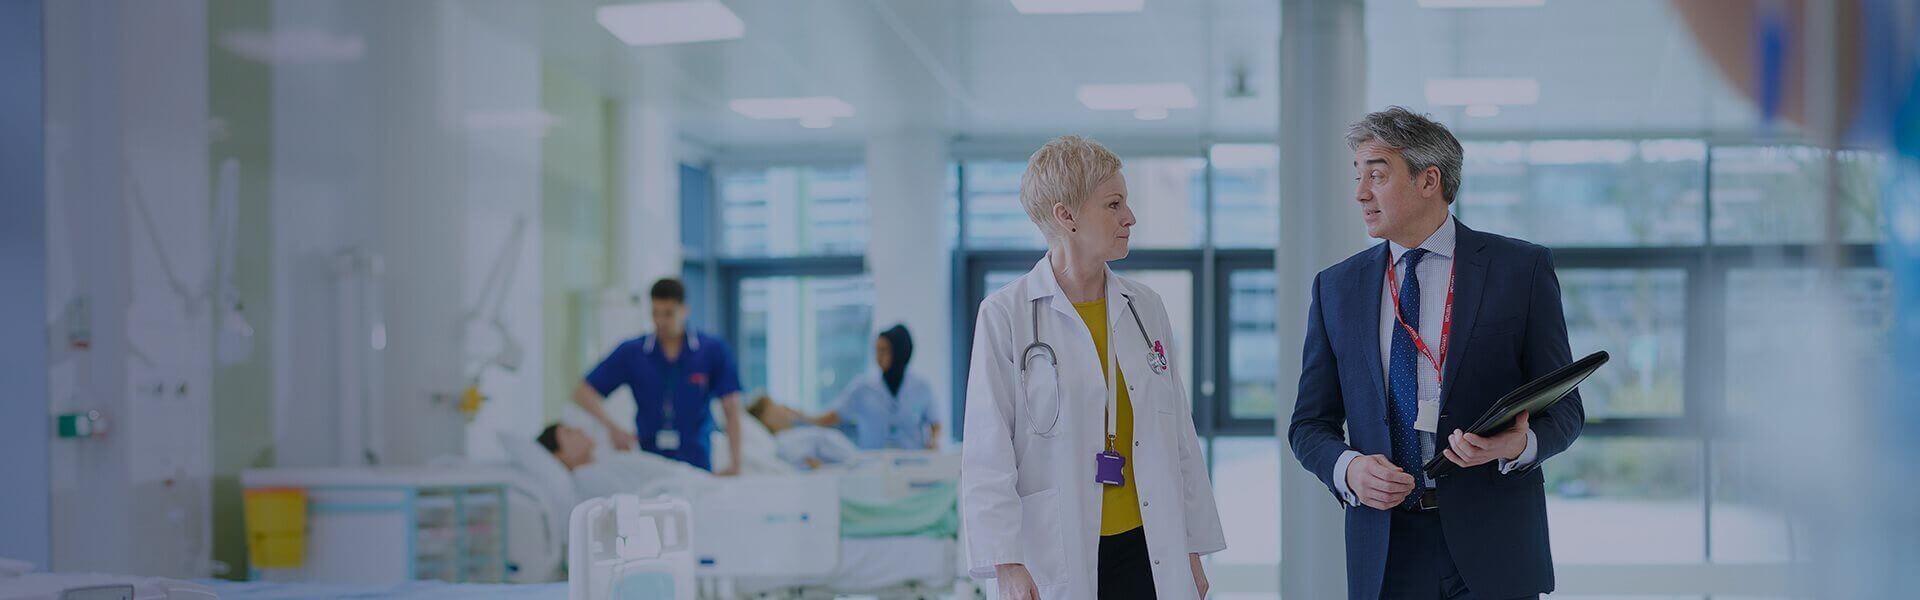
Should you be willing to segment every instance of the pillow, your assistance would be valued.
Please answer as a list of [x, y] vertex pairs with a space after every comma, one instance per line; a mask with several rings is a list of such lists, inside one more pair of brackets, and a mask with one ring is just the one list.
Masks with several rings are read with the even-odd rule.
[[518, 469], [529, 476], [539, 488], [549, 506], [550, 516], [558, 518], [561, 523], [567, 523], [572, 509], [577, 503], [572, 478], [566, 467], [531, 436], [522, 435], [502, 430], [497, 436], [511, 463]]
[[[616, 452], [611, 442], [609, 432], [585, 411], [576, 405], [569, 403], [562, 410], [558, 422], [579, 429], [594, 442], [596, 455], [609, 452]], [[624, 422], [627, 428], [632, 428], [632, 419], [628, 418], [623, 420], [616, 417], [616, 422]], [[610, 401], [607, 405], [610, 413], [614, 405]]]

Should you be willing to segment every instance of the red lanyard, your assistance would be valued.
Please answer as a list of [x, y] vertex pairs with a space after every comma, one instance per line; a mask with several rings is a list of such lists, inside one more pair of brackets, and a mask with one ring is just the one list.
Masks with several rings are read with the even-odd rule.
[[1439, 354], [1435, 355], [1415, 328], [1406, 323], [1401, 313], [1399, 295], [1399, 286], [1393, 259], [1390, 257], [1386, 275], [1394, 304], [1396, 321], [1410, 336], [1418, 352], [1428, 360], [1435, 370], [1437, 380], [1444, 384], [1444, 372], [1441, 367], [1445, 363], [1449, 345], [1454, 299], [1454, 270], [1450, 262], [1449, 283], [1442, 324]]

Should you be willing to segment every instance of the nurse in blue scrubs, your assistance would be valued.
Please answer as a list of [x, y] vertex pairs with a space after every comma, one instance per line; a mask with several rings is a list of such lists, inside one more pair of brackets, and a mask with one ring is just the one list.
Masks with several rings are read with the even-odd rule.
[[844, 425], [850, 436], [861, 449], [935, 449], [942, 424], [933, 400], [933, 388], [926, 380], [907, 369], [914, 349], [912, 339], [904, 325], [895, 325], [880, 334], [875, 341], [875, 356], [878, 369], [867, 373], [852, 382], [832, 405], [830, 410], [815, 420], [822, 426]]
[[[585, 377], [573, 394], [575, 402], [607, 429], [616, 450], [630, 450], [636, 445], [644, 450], [726, 476], [739, 473], [741, 407], [739, 399], [740, 386], [736, 360], [723, 340], [688, 328], [684, 284], [671, 278], [657, 281], [650, 290], [650, 313], [656, 332], [623, 342]], [[709, 440], [713, 427], [710, 405], [717, 398], [723, 405], [730, 460], [725, 468], [713, 470]], [[602, 406], [606, 396], [623, 385], [629, 388], [637, 406], [632, 431], [611, 420]]]

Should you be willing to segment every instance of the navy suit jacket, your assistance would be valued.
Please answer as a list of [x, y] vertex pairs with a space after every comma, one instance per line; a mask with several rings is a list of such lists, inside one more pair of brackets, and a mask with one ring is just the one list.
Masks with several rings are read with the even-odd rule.
[[[1457, 228], [1454, 322], [1441, 393], [1440, 432], [1466, 427], [1507, 392], [1572, 361], [1559, 286], [1549, 250], [1536, 244], [1472, 230], [1461, 224]], [[1314, 281], [1297, 398], [1288, 435], [1296, 459], [1332, 489], [1336, 461], [1347, 450], [1391, 456], [1380, 338], [1382, 291], [1389, 252], [1384, 242], [1321, 272]], [[1507, 598], [1552, 591], [1554, 585], [1543, 480], [1538, 465], [1568, 448], [1583, 428], [1584, 412], [1577, 392], [1530, 420], [1538, 443], [1537, 460], [1528, 468], [1500, 475], [1496, 462], [1454, 472], [1438, 482], [1439, 514], [1450, 554], [1468, 588], [1478, 597]], [[1371, 600], [1379, 598], [1388, 553], [1390, 513], [1363, 506], [1350, 506], [1344, 511], [1349, 598]]]

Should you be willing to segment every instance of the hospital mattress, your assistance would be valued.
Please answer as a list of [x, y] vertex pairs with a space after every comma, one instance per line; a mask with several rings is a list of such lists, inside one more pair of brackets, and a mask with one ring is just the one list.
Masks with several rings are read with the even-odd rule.
[[375, 600], [508, 599], [547, 600], [567, 600], [568, 584], [564, 582], [537, 584], [457, 584], [434, 581], [415, 581], [391, 584], [337, 584], [258, 582], [235, 582], [220, 580], [206, 580], [195, 582], [212, 588], [222, 600], [313, 600], [345, 598]]
[[877, 538], [841, 539], [839, 564], [827, 575], [777, 579], [773, 578], [743, 577], [735, 580], [735, 591], [749, 595], [763, 592], [795, 588], [823, 588], [838, 593], [853, 594], [879, 592], [914, 583], [929, 587], [950, 586], [957, 576], [957, 544], [956, 540], [921, 537], [883, 537]]

